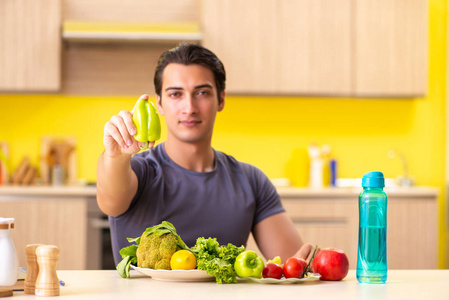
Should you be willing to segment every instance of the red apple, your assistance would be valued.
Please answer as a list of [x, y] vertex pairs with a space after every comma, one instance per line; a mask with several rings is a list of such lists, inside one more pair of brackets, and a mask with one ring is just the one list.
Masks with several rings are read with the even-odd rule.
[[284, 262], [283, 270], [285, 278], [301, 278], [304, 271], [307, 266], [307, 262], [304, 259], [296, 257], [289, 257], [291, 258], [287, 259], [285, 263]]
[[270, 278], [281, 279], [283, 272], [282, 268], [277, 264], [275, 263], [267, 263], [262, 272], [263, 278]]
[[326, 248], [321, 250], [316, 254], [314, 259], [312, 263], [312, 268], [314, 273], [319, 273], [321, 276], [320, 280], [329, 280], [334, 281], [341, 280], [347, 276], [349, 268], [349, 262], [347, 257], [343, 250], [338, 249], [334, 248]]

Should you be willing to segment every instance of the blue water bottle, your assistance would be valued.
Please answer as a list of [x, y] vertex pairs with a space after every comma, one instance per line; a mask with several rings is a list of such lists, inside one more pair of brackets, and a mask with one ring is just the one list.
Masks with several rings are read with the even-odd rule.
[[362, 183], [363, 190], [359, 196], [359, 233], [358, 242], [357, 279], [360, 283], [369, 283], [378, 284], [385, 283], [387, 279], [387, 254], [386, 250], [387, 214], [387, 196], [383, 189], [385, 185], [384, 177], [382, 172], [376, 171], [367, 173], [363, 176]]

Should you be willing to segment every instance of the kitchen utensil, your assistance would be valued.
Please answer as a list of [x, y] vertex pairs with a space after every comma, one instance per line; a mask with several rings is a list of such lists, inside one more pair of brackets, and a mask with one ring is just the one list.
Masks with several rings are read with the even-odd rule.
[[28, 267], [28, 269], [26, 274], [24, 286], [24, 290], [25, 294], [35, 294], [35, 289], [36, 281], [39, 271], [39, 266], [37, 262], [36, 251], [37, 247], [42, 246], [44, 245], [40, 244], [30, 244], [25, 247], [25, 250]]
[[52, 173], [55, 172], [54, 167], [58, 168], [57, 173], [58, 177], [56, 182], [61, 182], [65, 184], [75, 184], [77, 181], [77, 163], [76, 142], [75, 138], [66, 136], [55, 137], [45, 136], [41, 139], [40, 169], [40, 173], [43, 185], [52, 183], [53, 179]]
[[22, 160], [18, 167], [14, 172], [12, 176], [12, 184], [16, 185], [22, 183], [25, 176], [27, 172], [30, 165], [30, 158], [27, 156], [25, 156]]
[[37, 261], [39, 268], [39, 272], [36, 280], [35, 291], [35, 295], [40, 296], [59, 296], [60, 292], [60, 285], [58, 277], [57, 278], [56, 267], [58, 262], [60, 251], [57, 246], [49, 245], [44, 245], [36, 248], [36, 253]]

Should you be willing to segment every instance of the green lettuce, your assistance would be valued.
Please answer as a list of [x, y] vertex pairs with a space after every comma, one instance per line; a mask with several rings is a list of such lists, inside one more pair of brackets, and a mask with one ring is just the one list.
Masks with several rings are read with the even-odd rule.
[[200, 270], [205, 270], [210, 275], [216, 277], [216, 282], [220, 284], [225, 283], [237, 283], [236, 274], [234, 267], [235, 260], [238, 255], [245, 250], [244, 246], [238, 247], [229, 243], [229, 244], [220, 246], [216, 238], [207, 238], [202, 237], [197, 239], [196, 244], [190, 250], [195, 254], [197, 261], [197, 268]]

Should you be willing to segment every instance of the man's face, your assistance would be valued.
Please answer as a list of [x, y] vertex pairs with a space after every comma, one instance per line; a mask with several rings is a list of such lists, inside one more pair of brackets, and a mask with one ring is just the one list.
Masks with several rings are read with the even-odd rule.
[[213, 72], [207, 68], [200, 65], [187, 65], [171, 63], [166, 66], [162, 76], [163, 82], [162, 86], [161, 97], [157, 96], [157, 105], [159, 113], [165, 116], [167, 127], [168, 140], [174, 138], [187, 143], [199, 143], [203, 142], [210, 143], [211, 138], [216, 115], [217, 112], [222, 110], [224, 106], [224, 92], [220, 96], [223, 100], [219, 104], [217, 90], [215, 84]]

